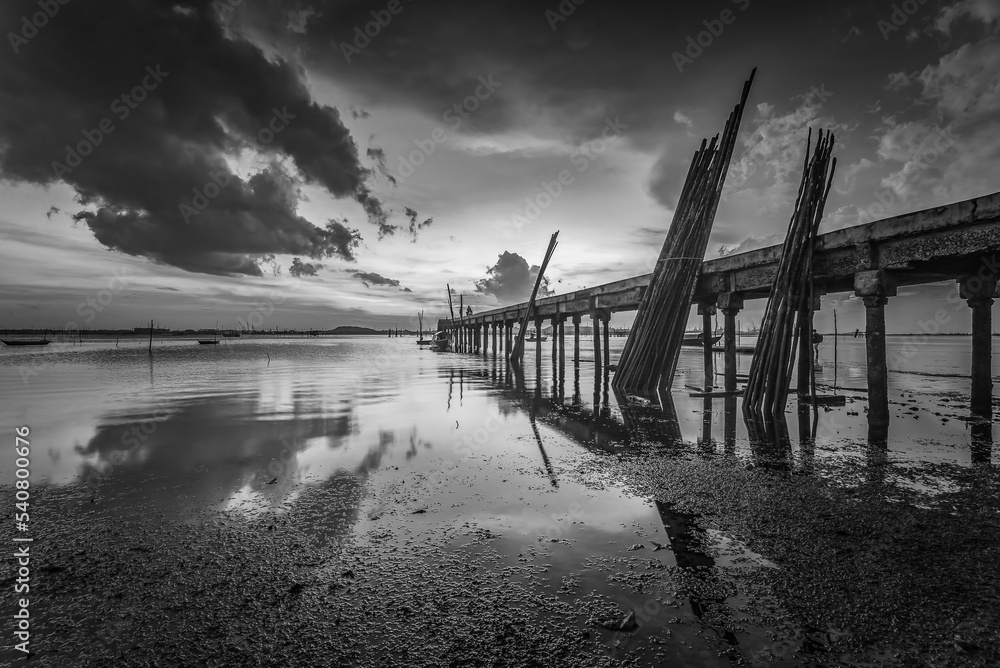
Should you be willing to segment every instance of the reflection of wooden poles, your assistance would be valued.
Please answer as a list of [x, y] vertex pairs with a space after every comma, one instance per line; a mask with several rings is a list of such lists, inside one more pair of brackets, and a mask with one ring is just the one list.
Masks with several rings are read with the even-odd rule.
[[545, 469], [548, 474], [553, 487], [558, 488], [558, 482], [555, 474], [546, 452], [545, 452], [535, 418], [534, 411], [529, 412], [531, 426], [542, 457]]
[[545, 270], [557, 243], [557, 238], [560, 231], [556, 231], [551, 237], [549, 243], [544, 259], [540, 267], [536, 281], [527, 304], [526, 312], [521, 324], [521, 327], [513, 344], [509, 353], [509, 358], [511, 362], [521, 364], [523, 357], [523, 343], [529, 320], [534, 307], [534, 302], [539, 288], [543, 279]]

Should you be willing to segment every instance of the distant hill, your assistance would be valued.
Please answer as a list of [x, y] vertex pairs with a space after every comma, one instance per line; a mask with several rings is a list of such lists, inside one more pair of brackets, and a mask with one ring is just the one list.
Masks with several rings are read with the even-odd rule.
[[380, 332], [370, 328], [354, 326], [339, 326], [332, 330], [329, 334], [338, 335], [385, 335], [385, 331]]

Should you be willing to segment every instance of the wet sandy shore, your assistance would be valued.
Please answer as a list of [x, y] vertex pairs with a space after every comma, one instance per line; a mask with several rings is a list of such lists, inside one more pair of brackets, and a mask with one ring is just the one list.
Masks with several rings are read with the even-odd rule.
[[[513, 555], [503, 552], [503, 533], [468, 522], [413, 522], [445, 511], [412, 504], [433, 490], [433, 482], [416, 476], [404, 492], [389, 485], [376, 493], [383, 515], [362, 539], [329, 540], [323, 527], [350, 515], [356, 502], [339, 486], [305, 487], [291, 511], [252, 518], [201, 510], [179, 521], [167, 521], [151, 506], [133, 505], [127, 510], [81, 489], [48, 487], [37, 494], [37, 583], [32, 590], [36, 618], [33, 666], [331, 666], [586, 666], [649, 665], [673, 658], [681, 665], [809, 665], [988, 666], [1000, 660], [1000, 482], [995, 467], [903, 466], [854, 459], [818, 459], [812, 475], [652, 444], [627, 454], [586, 458], [556, 470], [559, 476], [596, 489], [620, 483], [688, 522], [673, 533], [673, 565], [658, 559], [663, 538], [637, 530], [625, 557], [595, 557], [587, 567], [633, 591], [644, 603], [629, 609], [580, 585], [580, 573], [563, 576], [558, 590], [545, 586], [553, 550], [574, 550], [574, 540], [539, 535], [534, 547]], [[952, 482], [948, 491], [919, 492], [919, 482], [945, 477]], [[738, 638], [751, 628], [765, 640], [751, 649]], [[694, 610], [696, 620], [684, 619], [680, 609]]]

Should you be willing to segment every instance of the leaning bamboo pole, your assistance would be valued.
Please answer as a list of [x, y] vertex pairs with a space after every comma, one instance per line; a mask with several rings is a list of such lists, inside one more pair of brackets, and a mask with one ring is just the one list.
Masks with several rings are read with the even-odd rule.
[[[557, 244], [557, 240], [559, 231], [555, 231], [550, 238], [549, 244], [527, 304], [526, 312], [514, 343], [511, 347], [508, 357], [512, 363], [520, 365], [523, 359], [523, 342], [527, 328], [528, 323], [534, 307], [534, 302], [539, 288], [543, 279], [545, 270]], [[536, 334], [540, 337], [541, 335], [540, 331]]]
[[722, 134], [702, 142], [692, 159], [670, 227], [651, 275], [650, 283], [640, 301], [635, 323], [624, 346], [613, 384], [617, 388], [648, 392], [670, 386], [674, 375], [696, 280], [706, 250], [734, 149], [747, 99], [756, 73], [756, 68], [744, 84], [739, 102], [729, 115]]

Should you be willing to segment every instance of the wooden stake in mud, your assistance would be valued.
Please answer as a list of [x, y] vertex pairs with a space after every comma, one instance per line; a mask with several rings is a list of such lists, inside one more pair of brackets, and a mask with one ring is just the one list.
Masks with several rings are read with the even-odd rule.
[[150, 324], [148, 349], [150, 355], [152, 351], [153, 326], [153, 320], [151, 319]]

